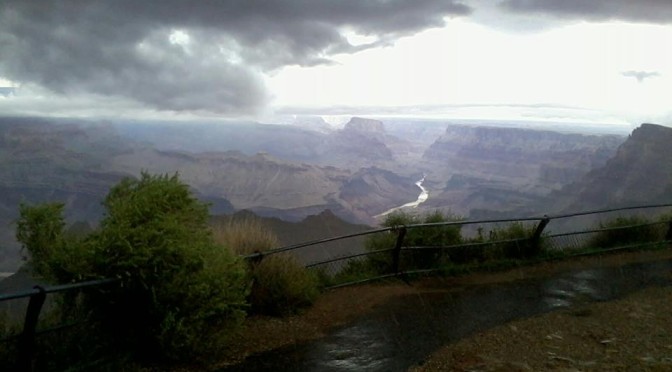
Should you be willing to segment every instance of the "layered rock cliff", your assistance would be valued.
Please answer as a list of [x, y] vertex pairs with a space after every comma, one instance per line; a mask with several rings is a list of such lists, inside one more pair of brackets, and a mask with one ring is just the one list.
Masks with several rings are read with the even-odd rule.
[[458, 212], [467, 214], [473, 209], [508, 210], [534, 202], [539, 198], [577, 179], [592, 169], [602, 165], [613, 155], [624, 138], [617, 136], [606, 136], [571, 134], [540, 130], [492, 127], [449, 126], [444, 134], [423, 155], [424, 166], [429, 186], [439, 190], [427, 205], [437, 207], [448, 205]]
[[363, 168], [348, 179], [341, 188], [339, 195], [339, 200], [344, 204], [350, 206], [352, 211], [358, 215], [362, 220], [367, 221], [372, 216], [385, 211], [392, 207], [403, 204], [416, 199], [421, 190], [414, 184], [414, 179], [400, 176], [390, 171], [374, 167], [369, 168]]
[[672, 153], [669, 148], [672, 143], [672, 128], [651, 124], [643, 124], [632, 132], [625, 142], [619, 147], [615, 155], [603, 166], [593, 170], [577, 181], [552, 194], [549, 198], [548, 203], [549, 209], [556, 211], [577, 211], [631, 205], [672, 202]]
[[349, 173], [332, 167], [324, 167], [286, 162], [264, 154], [249, 156], [236, 152], [195, 154], [159, 151], [151, 148], [137, 152], [129, 153], [113, 158], [114, 168], [132, 173], [137, 172], [142, 168], [154, 173], [171, 173], [178, 172], [183, 180], [195, 189], [206, 195], [221, 197], [229, 200], [236, 209], [247, 209], [261, 207], [284, 209], [328, 204], [327, 196], [337, 193], [340, 185], [347, 177]]
[[136, 141], [140, 140], [149, 142], [154, 148], [164, 151], [175, 151], [192, 153], [238, 151], [247, 155], [253, 155], [260, 152], [268, 153], [276, 158], [288, 161], [333, 166], [355, 170], [363, 166], [379, 165], [391, 162], [394, 158], [394, 152], [407, 146], [404, 141], [387, 134], [381, 121], [354, 117], [340, 130], [318, 125], [308, 126], [250, 123], [119, 123], [115, 124], [121, 133]]
[[346, 124], [344, 128], [331, 134], [326, 138], [319, 156], [319, 161], [326, 164], [328, 163], [355, 170], [361, 167], [383, 164], [394, 160], [393, 153], [386, 143], [386, 135], [383, 123], [379, 121], [354, 117]]

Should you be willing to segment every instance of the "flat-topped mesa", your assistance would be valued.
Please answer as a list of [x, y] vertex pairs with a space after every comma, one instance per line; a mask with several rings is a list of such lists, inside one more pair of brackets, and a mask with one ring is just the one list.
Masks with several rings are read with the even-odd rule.
[[359, 132], [363, 134], [366, 133], [380, 135], [385, 135], [385, 128], [383, 122], [377, 120], [357, 117], [353, 117], [345, 126], [343, 129], [345, 131], [355, 131]]
[[394, 156], [392, 151], [387, 145], [387, 136], [382, 122], [376, 120], [353, 117], [345, 126], [344, 128], [330, 135], [325, 144], [322, 155], [323, 159], [330, 159], [334, 164], [347, 163], [350, 168], [357, 169], [362, 166], [376, 162], [392, 161]]

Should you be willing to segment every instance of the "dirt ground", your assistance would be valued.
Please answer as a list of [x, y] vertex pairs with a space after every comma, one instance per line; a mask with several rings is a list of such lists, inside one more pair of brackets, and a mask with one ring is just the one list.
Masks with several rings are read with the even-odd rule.
[[447, 346], [432, 355], [424, 365], [412, 370], [417, 372], [422, 371], [672, 371], [672, 287], [660, 288], [650, 288], [613, 302], [597, 303], [570, 310], [559, 311], [528, 319], [513, 322], [476, 335]]
[[[478, 334], [446, 347], [430, 357], [417, 371], [525, 371], [554, 370], [570, 371], [587, 370], [633, 370], [672, 371], [672, 288], [651, 288], [615, 302], [591, 304], [569, 311], [560, 311], [533, 318], [515, 322]], [[429, 291], [452, 291], [468, 285], [504, 282], [534, 277], [542, 277], [573, 269], [622, 265], [628, 263], [672, 258], [672, 249], [652, 252], [634, 252], [581, 258], [564, 261], [552, 262], [495, 273], [478, 273], [450, 278], [431, 278], [413, 281], [410, 285], [399, 281], [349, 287], [327, 292], [320, 297], [314, 306], [299, 315], [284, 318], [252, 317], [247, 320], [243, 328], [235, 337], [229, 350], [214, 367], [219, 367], [242, 361], [248, 355], [325, 336], [330, 330], [354, 320], [396, 296]]]

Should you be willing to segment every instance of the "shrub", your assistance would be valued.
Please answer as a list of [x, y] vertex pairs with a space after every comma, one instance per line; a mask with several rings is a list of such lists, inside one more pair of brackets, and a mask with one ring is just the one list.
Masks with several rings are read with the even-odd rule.
[[[252, 283], [250, 296], [248, 298], [252, 312], [269, 315], [285, 315], [294, 313], [313, 303], [319, 293], [318, 288], [319, 279], [316, 274], [309, 271], [293, 256], [289, 253], [275, 254], [265, 257], [259, 262], [248, 262], [248, 274]], [[216, 241], [232, 249], [236, 253], [240, 255], [247, 255], [257, 252], [265, 252], [280, 245], [276, 235], [255, 218], [246, 217], [241, 219], [229, 219], [214, 226], [213, 230]]]
[[264, 258], [262, 261], [252, 266], [252, 276], [254, 280], [250, 297], [250, 303], [254, 312], [270, 315], [286, 315], [294, 313], [304, 307], [311, 305], [319, 294], [317, 275], [309, 271], [289, 254], [276, 254]]
[[19, 208], [20, 217], [17, 222], [16, 235], [17, 241], [21, 242], [24, 250], [28, 253], [28, 258], [32, 264], [32, 269], [34, 274], [45, 279], [56, 279], [53, 272], [57, 266], [56, 257], [64, 247], [64, 233], [65, 223], [62, 216], [64, 205], [61, 203], [49, 203], [36, 206], [30, 206], [22, 203]]
[[234, 327], [241, 321], [244, 313], [244, 300], [247, 293], [244, 266], [229, 250], [216, 244], [207, 225], [208, 215], [207, 206], [193, 197], [186, 185], [180, 182], [177, 176], [153, 176], [143, 173], [140, 180], [125, 179], [111, 190], [104, 203], [107, 213], [101, 223], [101, 232], [94, 236], [96, 243], [96, 269], [104, 276], [122, 278], [122, 288], [114, 311], [129, 319], [134, 330], [133, 339], [140, 342], [143, 347], [152, 346], [164, 356], [180, 355], [189, 356], [221, 346], [224, 341], [221, 332]]
[[[533, 246], [531, 239], [536, 229], [536, 225], [527, 225], [521, 222], [513, 222], [502, 228], [495, 228], [490, 231], [488, 241], [494, 243], [486, 249], [486, 257], [493, 259], [515, 259], [530, 258], [538, 254], [541, 249], [541, 243], [536, 247]], [[505, 242], [497, 243], [501, 241]]]
[[653, 224], [646, 218], [639, 216], [633, 216], [625, 217], [621, 216], [598, 225], [597, 229], [604, 229], [606, 230], [597, 232], [590, 238], [586, 244], [586, 248], [609, 248], [641, 243], [657, 242], [664, 239], [664, 233], [661, 229], [662, 221], [660, 225]]
[[62, 283], [86, 280], [94, 276], [92, 272], [91, 263], [92, 252], [84, 240], [65, 232], [65, 223], [62, 215], [64, 207], [62, 203], [46, 203], [33, 206], [25, 204], [20, 204], [20, 216], [17, 222], [16, 236], [22, 247], [28, 254], [28, 259], [33, 274], [50, 282]]
[[279, 246], [279, 241], [276, 235], [269, 229], [257, 218], [248, 217], [244, 217], [239, 219], [234, 218], [230, 218], [225, 221], [221, 221], [212, 227], [214, 237], [217, 243], [230, 248], [235, 254], [244, 256], [252, 254], [256, 252], [262, 252]]
[[[446, 226], [435, 226], [407, 229], [403, 244], [406, 247], [445, 247], [462, 243], [461, 225], [448, 225]], [[415, 249], [403, 251], [400, 264], [405, 269], [422, 269], [438, 267], [443, 261], [449, 257], [445, 249], [430, 249]], [[382, 226], [387, 227], [400, 227], [406, 225], [425, 223], [437, 223], [459, 221], [458, 217], [450, 215], [445, 215], [438, 211], [423, 216], [402, 212], [396, 212], [388, 215]], [[394, 232], [384, 234], [378, 234], [370, 236], [366, 243], [367, 250], [372, 251], [395, 248], [398, 234]], [[392, 253], [387, 254], [370, 256], [370, 264], [380, 273], [390, 273], [392, 268]]]
[[348, 260], [346, 265], [339, 271], [333, 277], [323, 272], [321, 280], [325, 286], [330, 286], [345, 283], [356, 282], [362, 280], [373, 278], [380, 275], [388, 272], [391, 252], [381, 252], [383, 253], [373, 254], [367, 256], [354, 258]]
[[[39, 206], [32, 208], [22, 208], [20, 221], [27, 223], [18, 225], [17, 236], [31, 254], [30, 261], [40, 272], [61, 282], [84, 277], [111, 277], [121, 279], [120, 288], [92, 298], [90, 306], [107, 321], [103, 325], [108, 335], [118, 341], [118, 347], [126, 347], [147, 356], [162, 356], [179, 359], [198, 356], [224, 346], [229, 331], [239, 324], [243, 317], [248, 286], [243, 263], [227, 249], [216, 244], [207, 225], [208, 215], [207, 206], [194, 198], [186, 185], [180, 182], [178, 176], [159, 175], [155, 177], [144, 172], [139, 180], [125, 179], [112, 188], [105, 200], [106, 214], [101, 222], [99, 230], [80, 240], [67, 240], [62, 238], [62, 207]], [[49, 218], [40, 220], [41, 212]]]

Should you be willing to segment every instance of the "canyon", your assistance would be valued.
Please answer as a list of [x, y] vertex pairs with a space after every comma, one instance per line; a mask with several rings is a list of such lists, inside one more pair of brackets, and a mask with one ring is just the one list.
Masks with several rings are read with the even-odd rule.
[[[381, 120], [355, 117], [339, 126], [330, 125], [319, 118], [297, 118], [294, 123], [270, 124], [235, 122], [128, 122], [0, 117], [0, 271], [11, 271], [20, 264], [19, 248], [13, 237], [13, 222], [17, 217], [19, 203], [65, 202], [67, 223], [85, 222], [94, 228], [103, 211], [100, 204], [110, 187], [125, 177], [137, 177], [142, 170], [152, 173], [178, 173], [200, 199], [210, 203], [212, 215], [228, 215], [244, 210], [262, 217], [299, 224], [328, 210], [329, 215], [357, 226], [378, 224], [382, 219], [374, 217], [404, 204], [411, 204], [408, 210], [419, 213], [439, 210], [470, 218], [524, 214], [667, 200], [671, 199], [670, 160], [663, 149], [672, 129], [646, 124], [635, 130], [631, 136], [591, 131], [562, 132], [545, 128], [518, 128], [506, 123], [473, 123], [403, 119]], [[415, 184], [422, 178], [422, 190]]]

